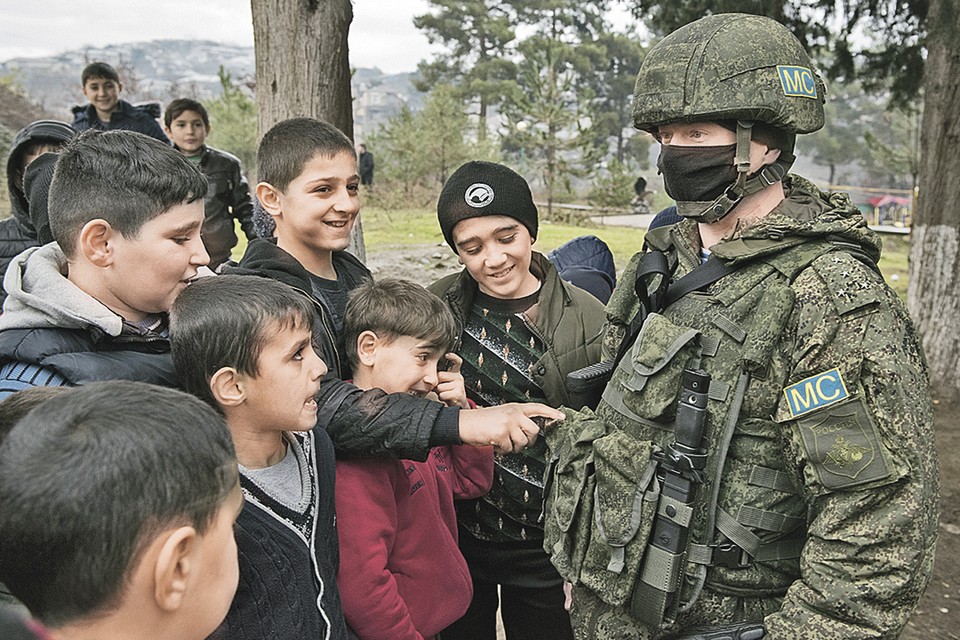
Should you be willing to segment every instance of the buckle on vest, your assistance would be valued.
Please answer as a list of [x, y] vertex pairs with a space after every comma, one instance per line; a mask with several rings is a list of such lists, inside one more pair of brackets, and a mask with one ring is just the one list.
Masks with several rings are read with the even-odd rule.
[[746, 551], [733, 542], [719, 543], [713, 547], [713, 555], [711, 564], [714, 566], [720, 566], [732, 569], [740, 569], [750, 567], [750, 558]]

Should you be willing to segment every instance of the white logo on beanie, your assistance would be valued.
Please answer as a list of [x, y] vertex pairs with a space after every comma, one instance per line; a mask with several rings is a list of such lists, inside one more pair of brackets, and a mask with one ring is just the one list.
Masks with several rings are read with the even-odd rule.
[[467, 188], [465, 195], [465, 200], [467, 204], [475, 208], [482, 208], [493, 202], [495, 195], [493, 189], [489, 185], [482, 183], [476, 183]]

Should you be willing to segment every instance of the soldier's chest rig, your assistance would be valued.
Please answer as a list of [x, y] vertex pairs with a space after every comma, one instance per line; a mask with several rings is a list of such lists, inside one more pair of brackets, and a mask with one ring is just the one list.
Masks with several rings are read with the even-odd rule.
[[[690, 291], [659, 312], [647, 313], [637, 335], [622, 352], [594, 415], [554, 446], [545, 498], [546, 546], [562, 575], [585, 585], [610, 605], [628, 607], [633, 617], [654, 628], [681, 619], [697, 622], [694, 606], [704, 587], [730, 595], [780, 597], [799, 572], [798, 558], [804, 542], [807, 514], [795, 466], [785, 459], [781, 427], [772, 419], [790, 368], [794, 278], [821, 255], [842, 248], [825, 240], [796, 246], [721, 274], [707, 291]], [[638, 286], [640, 300], [657, 310], [656, 295]], [[691, 371], [700, 376], [691, 388]]]

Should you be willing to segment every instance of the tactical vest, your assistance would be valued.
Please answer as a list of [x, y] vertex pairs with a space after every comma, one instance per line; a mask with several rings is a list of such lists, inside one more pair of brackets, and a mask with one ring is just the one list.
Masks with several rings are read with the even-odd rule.
[[[545, 489], [545, 547], [564, 579], [582, 584], [611, 606], [629, 608], [632, 616], [654, 628], [661, 623], [697, 621], [696, 600], [704, 586], [721, 595], [758, 597], [765, 612], [778, 609], [782, 596], [799, 575], [799, 558], [806, 536], [807, 510], [797, 466], [785, 453], [784, 426], [773, 420], [793, 363], [791, 319], [797, 298], [791, 283], [805, 268], [850, 250], [847, 244], [812, 239], [748, 263], [710, 287], [710, 291], [689, 293], [660, 314], [648, 316], [637, 339], [614, 372], [594, 415], [587, 411], [568, 415], [571, 428], [547, 438], [552, 448]], [[661, 502], [653, 453], [674, 440], [674, 422], [681, 374], [691, 363], [711, 374], [705, 443], [708, 453], [706, 476], [691, 508]], [[658, 507], [680, 526], [689, 527], [690, 540], [683, 563], [672, 569], [648, 542]], [[680, 577], [670, 571], [683, 572], [680, 588], [663, 621], [649, 611], [650, 589], [666, 588]], [[608, 307], [609, 312], [629, 320], [636, 297], [619, 309]], [[632, 278], [629, 267], [622, 280]]]

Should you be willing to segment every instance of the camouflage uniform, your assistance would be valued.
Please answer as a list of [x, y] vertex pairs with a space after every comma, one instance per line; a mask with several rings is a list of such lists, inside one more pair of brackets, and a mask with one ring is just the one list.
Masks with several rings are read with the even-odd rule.
[[[939, 486], [925, 361], [907, 311], [874, 268], [881, 244], [844, 194], [824, 194], [803, 178], [788, 176], [783, 180], [786, 197], [773, 211], [712, 248], [713, 255], [738, 268], [703, 291], [690, 293], [648, 320], [614, 372], [595, 413], [570, 411], [563, 426], [547, 436], [552, 454], [545, 493], [545, 547], [564, 579], [575, 584], [572, 616], [577, 637], [612, 639], [657, 637], [705, 624], [762, 620], [769, 638], [897, 638], [930, 578], [937, 531]], [[651, 455], [671, 443], [681, 372], [692, 363], [711, 375], [705, 443], [708, 453], [705, 480], [695, 495], [678, 594], [661, 625], [640, 623], [633, 601], [643, 563], [651, 561], [649, 538], [661, 495]], [[688, 220], [647, 234], [646, 248], [664, 252], [675, 280], [700, 265], [698, 225]], [[607, 307], [606, 357], [614, 355], [639, 305], [633, 286], [640, 253], [627, 268]]]

